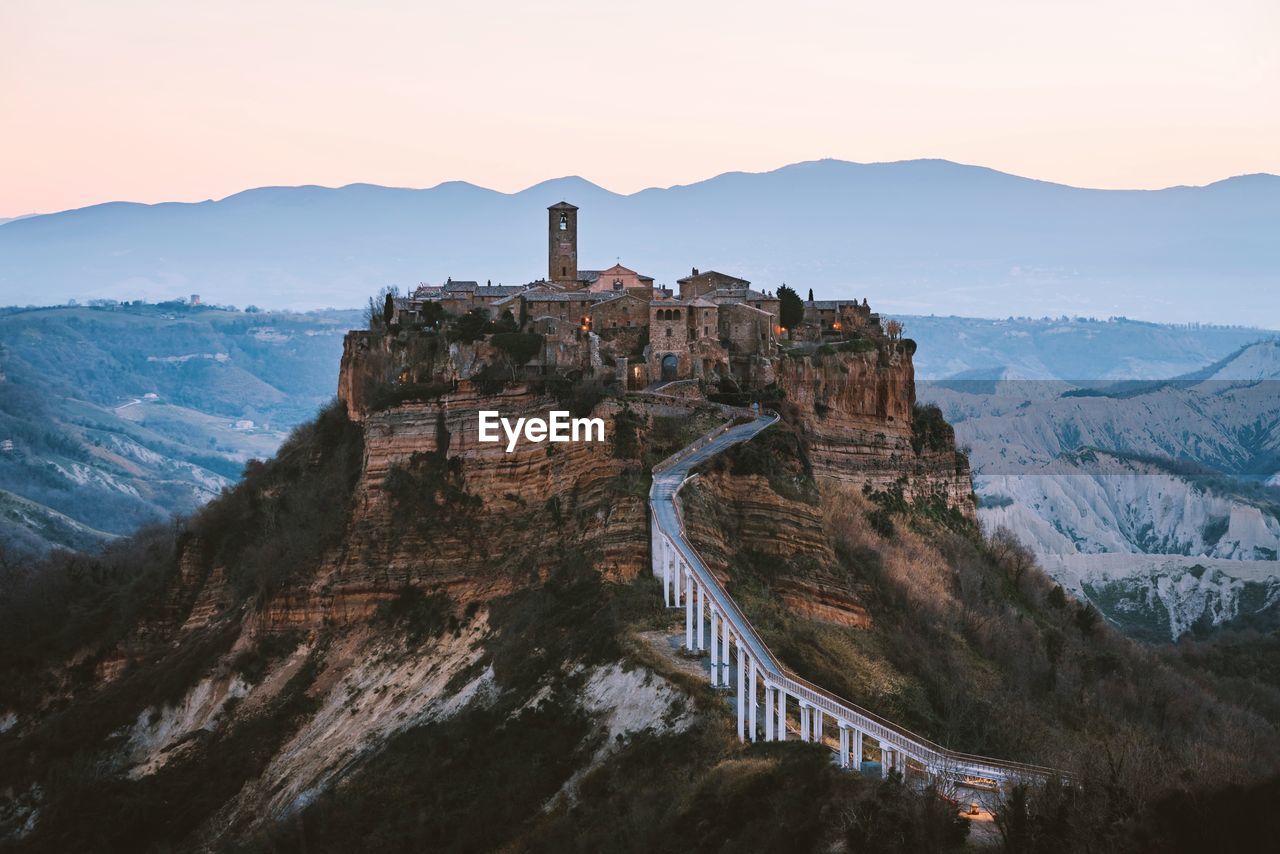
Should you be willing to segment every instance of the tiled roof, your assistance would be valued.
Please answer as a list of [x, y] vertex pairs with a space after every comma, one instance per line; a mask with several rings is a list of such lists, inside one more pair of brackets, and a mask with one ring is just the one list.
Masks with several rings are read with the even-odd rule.
[[565, 302], [588, 301], [600, 301], [617, 298], [619, 295], [609, 292], [603, 292], [576, 291], [572, 292], [531, 292], [523, 294], [523, 299], [529, 302]]
[[838, 310], [841, 306], [848, 305], [861, 307], [861, 303], [854, 298], [849, 300], [820, 300], [806, 301], [805, 305], [824, 310]]
[[478, 282], [466, 280], [450, 280], [443, 286], [443, 290], [447, 292], [469, 292], [474, 290], [479, 287]]
[[743, 287], [744, 288], [718, 288], [703, 295], [709, 298], [727, 300], [738, 300], [777, 301], [777, 297], [767, 295], [762, 292]]
[[717, 277], [735, 282], [739, 282], [744, 286], [749, 285], [750, 281], [709, 269], [677, 280], [677, 284], [704, 279], [708, 279]]

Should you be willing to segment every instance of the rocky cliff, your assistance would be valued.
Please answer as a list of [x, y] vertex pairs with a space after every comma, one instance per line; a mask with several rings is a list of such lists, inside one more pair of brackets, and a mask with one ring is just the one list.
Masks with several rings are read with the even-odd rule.
[[775, 370], [777, 381], [784, 394], [783, 416], [792, 423], [803, 442], [813, 475], [877, 492], [900, 489], [906, 500], [939, 498], [970, 516], [974, 511], [968, 461], [955, 449], [953, 433], [943, 423], [934, 435], [926, 435], [918, 421], [912, 342], [887, 343], [878, 350], [845, 353], [828, 347], [808, 356], [779, 358]]

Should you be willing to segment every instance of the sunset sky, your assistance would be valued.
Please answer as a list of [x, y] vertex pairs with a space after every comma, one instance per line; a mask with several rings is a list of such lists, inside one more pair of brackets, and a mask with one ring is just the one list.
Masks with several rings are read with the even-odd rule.
[[1245, 172], [1280, 172], [1280, 8], [1274, 0], [1062, 0], [846, 2], [528, 2], [457, 3], [296, 0], [241, 2], [3, 0], [0, 4], [0, 218], [123, 199], [149, 202], [217, 198], [258, 185], [373, 183], [424, 187], [455, 178], [509, 192], [557, 175], [578, 174], [617, 192], [691, 182], [730, 170], [758, 171], [825, 156], [865, 162], [936, 156], [1079, 186], [1143, 188], [1205, 183]]

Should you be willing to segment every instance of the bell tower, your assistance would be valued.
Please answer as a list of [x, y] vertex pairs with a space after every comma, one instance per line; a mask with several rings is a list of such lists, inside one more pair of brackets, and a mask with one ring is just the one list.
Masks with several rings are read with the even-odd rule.
[[563, 201], [548, 208], [548, 280], [569, 288], [577, 287], [578, 272], [577, 259], [577, 207]]

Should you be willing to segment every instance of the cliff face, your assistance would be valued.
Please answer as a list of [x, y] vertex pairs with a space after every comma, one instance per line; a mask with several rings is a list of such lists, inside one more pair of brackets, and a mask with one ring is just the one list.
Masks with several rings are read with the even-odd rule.
[[[272, 601], [262, 616], [268, 628], [357, 619], [404, 585], [444, 589], [458, 602], [485, 601], [538, 578], [557, 554], [568, 548], [592, 549], [608, 577], [632, 579], [646, 561], [647, 513], [642, 496], [620, 492], [620, 478], [636, 462], [614, 457], [612, 442], [549, 444], [520, 443], [508, 454], [503, 443], [478, 442], [478, 410], [497, 409], [507, 418], [542, 416], [559, 407], [555, 400], [518, 388], [483, 397], [465, 389], [430, 403], [407, 403], [364, 416], [365, 451], [352, 514], [339, 550], [327, 558], [312, 582]], [[606, 420], [606, 437], [614, 435], [617, 404], [603, 403], [591, 413]]]
[[[728, 584], [745, 569], [734, 564], [744, 552], [754, 552], [778, 570], [768, 578], [769, 589], [795, 612], [814, 619], [854, 627], [866, 627], [871, 621], [862, 602], [863, 594], [831, 569], [836, 563], [832, 544], [824, 528], [824, 513], [818, 501], [781, 495], [765, 476], [736, 474], [719, 468], [700, 475], [683, 494], [687, 532], [710, 568]], [[793, 464], [791, 475], [798, 479], [804, 474]]]
[[830, 479], [878, 492], [900, 487], [906, 500], [937, 498], [972, 517], [974, 510], [968, 461], [957, 453], [950, 433], [940, 442], [922, 443], [913, 423], [916, 413], [915, 381], [910, 345], [887, 346], [884, 356], [874, 351], [862, 353], [837, 352], [779, 359], [775, 367], [777, 382], [785, 393], [784, 417], [797, 428], [816, 479]]

